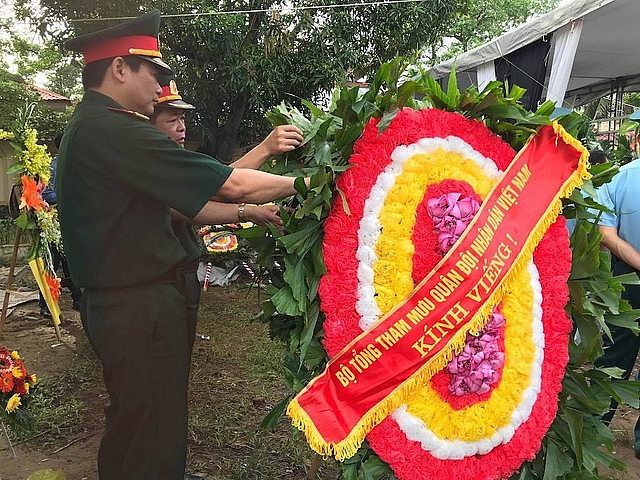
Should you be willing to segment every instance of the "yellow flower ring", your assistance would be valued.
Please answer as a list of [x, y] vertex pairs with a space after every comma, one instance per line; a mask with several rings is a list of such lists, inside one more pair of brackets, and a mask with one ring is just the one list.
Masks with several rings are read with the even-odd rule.
[[[377, 122], [370, 123], [355, 146], [351, 167], [337, 182], [348, 200], [350, 215], [346, 214], [341, 202], [335, 202], [325, 223], [324, 254], [327, 273], [320, 282], [320, 293], [325, 320], [325, 346], [330, 357], [338, 353], [347, 343], [405, 299], [420, 280], [442, 259], [434, 224], [427, 212], [427, 199], [458, 192], [481, 203], [516, 153], [482, 124], [455, 114], [433, 109], [418, 111], [403, 109], [384, 132], [378, 136]], [[560, 216], [541, 240], [527, 269], [518, 274], [497, 310], [506, 318], [499, 345], [505, 360], [488, 392], [456, 395], [448, 390], [452, 375], [443, 369], [408, 401], [374, 429], [367, 438], [375, 452], [392, 467], [398, 479], [471, 478], [475, 479], [508, 478], [524, 461], [533, 459], [556, 413], [558, 396], [568, 357], [568, 335], [572, 326], [563, 309], [568, 297], [567, 281], [571, 258], [565, 222]]]

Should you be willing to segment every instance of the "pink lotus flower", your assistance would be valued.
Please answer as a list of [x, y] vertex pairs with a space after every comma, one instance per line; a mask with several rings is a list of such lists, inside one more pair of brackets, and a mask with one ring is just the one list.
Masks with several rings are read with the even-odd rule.
[[457, 207], [459, 211], [459, 218], [469, 224], [479, 209], [479, 204], [473, 197], [467, 197], [462, 199], [457, 202]]
[[437, 218], [441, 218], [449, 214], [454, 207], [455, 207], [460, 195], [459, 193], [450, 193], [446, 195], [442, 195], [439, 199], [428, 199], [427, 204], [427, 209], [429, 214], [433, 219]]
[[443, 253], [448, 252], [460, 237], [479, 209], [479, 203], [472, 197], [468, 197], [460, 199], [461, 193], [449, 193], [436, 199], [432, 198], [427, 200], [427, 210], [434, 223], [434, 231], [439, 234], [438, 243], [439, 250]]
[[466, 342], [461, 353], [455, 355], [447, 367], [447, 371], [452, 376], [449, 386], [449, 393], [459, 396], [471, 393], [482, 394], [488, 392], [493, 384], [499, 380], [499, 370], [504, 366], [504, 353], [500, 351], [498, 343], [505, 320], [503, 315], [494, 310], [491, 318], [479, 336], [467, 335]]

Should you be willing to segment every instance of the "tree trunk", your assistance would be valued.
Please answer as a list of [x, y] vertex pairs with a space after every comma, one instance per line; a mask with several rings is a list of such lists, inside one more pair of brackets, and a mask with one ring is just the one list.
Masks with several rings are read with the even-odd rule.
[[213, 124], [210, 126], [211, 138], [208, 143], [205, 143], [202, 150], [226, 164], [232, 163], [235, 159], [234, 154], [238, 137], [249, 98], [249, 93], [245, 91], [238, 94], [233, 100], [231, 106], [231, 110], [226, 122], [222, 125], [217, 125]]

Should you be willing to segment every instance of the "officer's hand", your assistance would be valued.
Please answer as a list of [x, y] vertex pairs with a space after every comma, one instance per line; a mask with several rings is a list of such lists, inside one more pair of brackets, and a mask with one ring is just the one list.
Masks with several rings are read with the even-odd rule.
[[280, 208], [276, 205], [265, 205], [261, 206], [255, 205], [245, 205], [245, 215], [247, 219], [256, 224], [261, 226], [265, 226], [269, 223], [273, 224], [282, 232], [281, 227], [283, 226], [283, 222], [279, 215]]
[[270, 155], [279, 155], [291, 151], [300, 145], [303, 140], [302, 132], [298, 127], [291, 125], [280, 125], [273, 130], [265, 139], [262, 143], [266, 148]]

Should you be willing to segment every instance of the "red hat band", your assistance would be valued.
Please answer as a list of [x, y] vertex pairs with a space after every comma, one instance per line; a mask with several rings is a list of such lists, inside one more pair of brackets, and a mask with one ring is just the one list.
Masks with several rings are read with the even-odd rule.
[[168, 102], [174, 100], [180, 100], [183, 98], [179, 95], [175, 81], [171, 80], [169, 85], [162, 86], [162, 93], [158, 99], [158, 103]]
[[132, 35], [123, 37], [113, 38], [90, 45], [86, 45], [82, 50], [85, 64], [107, 58], [131, 55], [139, 55], [162, 58], [158, 45], [158, 40], [156, 37], [143, 35]]

